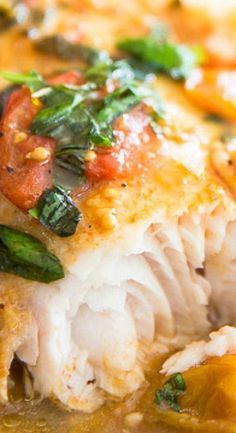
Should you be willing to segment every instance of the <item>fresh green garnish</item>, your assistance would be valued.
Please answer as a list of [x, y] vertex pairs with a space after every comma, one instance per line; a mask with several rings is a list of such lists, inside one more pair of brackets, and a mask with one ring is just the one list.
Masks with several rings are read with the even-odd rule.
[[77, 225], [81, 218], [81, 214], [71, 199], [69, 195], [66, 190], [61, 187], [57, 185], [50, 189], [45, 190], [38, 202], [36, 207], [29, 211], [30, 215], [34, 217], [34, 218], [38, 218], [42, 225], [43, 225], [53, 232], [62, 237], [72, 236], [75, 232]]
[[103, 62], [107, 60], [108, 56], [105, 52], [97, 50], [93, 48], [83, 44], [76, 43], [71, 43], [61, 36], [51, 36], [43, 38], [35, 43], [36, 48], [47, 53], [54, 55], [66, 60], [75, 60], [84, 62], [91, 65], [95, 64], [99, 62]]
[[[153, 112], [160, 114], [162, 109], [160, 99], [156, 92], [147, 85], [135, 80], [131, 67], [123, 61], [111, 63], [99, 64], [87, 70], [86, 76], [90, 81], [80, 86], [55, 85], [46, 87], [35, 94], [44, 103], [44, 108], [37, 113], [30, 130], [35, 134], [50, 136], [57, 140], [55, 172], [57, 177], [57, 168], [69, 171], [78, 177], [78, 184], [83, 180], [84, 158], [87, 150], [97, 147], [111, 147], [114, 143], [112, 124], [116, 118], [129, 110], [142, 101], [151, 107]], [[110, 77], [120, 83], [120, 87], [102, 98], [97, 96], [99, 90]], [[74, 176], [73, 183], [63, 184], [63, 180], [57, 178], [57, 182], [69, 188], [74, 186]]]
[[88, 80], [93, 82], [100, 86], [105, 85], [108, 79], [114, 80], [122, 84], [128, 83], [135, 79], [135, 72], [131, 66], [125, 60], [121, 60], [113, 61], [112, 59], [108, 59], [104, 62], [100, 62], [89, 68], [86, 72], [86, 77]]
[[50, 252], [42, 242], [30, 235], [12, 228], [4, 225], [0, 225], [0, 271], [17, 275], [27, 279], [47, 283], [60, 279], [64, 277], [63, 269], [58, 258]]
[[31, 71], [27, 73], [21, 73], [10, 71], [0, 71], [0, 76], [4, 78], [6, 80], [15, 84], [21, 85], [25, 84], [29, 87], [31, 91], [35, 91], [41, 88], [45, 85], [45, 83], [41, 75], [34, 71]]
[[141, 102], [142, 98], [135, 90], [132, 86], [128, 86], [124, 85], [118, 89], [108, 95], [103, 101], [103, 106], [94, 116], [94, 124], [91, 133], [90, 137], [93, 143], [101, 147], [111, 147], [113, 139], [113, 135], [111, 126], [110, 126], [115, 119], [124, 113], [128, 111], [134, 106]]
[[178, 397], [182, 395], [186, 389], [186, 386], [185, 381], [182, 374], [180, 373], [176, 373], [171, 376], [165, 383], [162, 388], [156, 391], [156, 402], [159, 406], [168, 407], [174, 411], [179, 413], [181, 409], [178, 403]]
[[[122, 86], [102, 99], [94, 99], [94, 83], [91, 83], [91, 89], [88, 85], [85, 93], [82, 86], [75, 90], [70, 89], [72, 95], [69, 97], [68, 89], [64, 85], [64, 92], [60, 86], [61, 98], [61, 103], [55, 103], [55, 98], [46, 99], [46, 105], [36, 116], [32, 124], [31, 130], [35, 134], [50, 136], [57, 139], [57, 159], [62, 159], [69, 154], [76, 156], [76, 151], [83, 152], [95, 146], [94, 145], [102, 147], [111, 147], [113, 143], [113, 137], [111, 124], [117, 117], [130, 110], [131, 108], [147, 98], [152, 98], [155, 92], [151, 92], [148, 86], [140, 85], [134, 81]], [[153, 103], [153, 109], [160, 110], [160, 101], [158, 106]], [[59, 89], [52, 89], [52, 93], [57, 92]]]
[[[100, 147], [109, 148], [115, 145], [115, 138], [113, 134], [113, 123], [118, 117], [127, 112], [133, 107], [142, 102], [147, 106], [151, 125], [162, 115], [162, 109], [161, 102], [156, 90], [145, 81], [141, 82], [136, 79], [136, 74], [132, 67], [125, 61], [106, 58], [104, 62], [95, 64], [84, 72], [84, 78], [88, 81], [83, 85], [51, 84], [44, 82], [41, 76], [33, 72], [27, 74], [3, 73], [4, 77], [16, 84], [24, 84], [30, 87], [33, 98], [41, 99], [42, 107], [35, 116], [31, 125], [31, 132], [36, 135], [53, 137], [57, 142], [55, 162], [53, 170], [54, 184], [58, 184], [69, 191], [84, 181], [84, 166], [85, 156], [88, 150]], [[60, 236], [70, 236], [74, 232], [81, 215], [71, 201], [65, 190], [55, 186], [52, 190], [45, 192], [36, 207], [30, 211], [31, 215], [38, 218], [41, 223], [49, 229]], [[104, 87], [108, 82], [115, 90], [108, 92]]]
[[117, 45], [119, 49], [125, 52], [138, 61], [145, 62], [149, 67], [151, 72], [162, 72], [168, 74], [174, 79], [185, 79], [194, 67], [203, 62], [205, 58], [203, 50], [198, 47], [191, 47], [186, 45], [170, 43], [168, 40], [168, 32], [165, 25], [158, 23], [153, 29], [149, 36], [138, 38], [127, 38], [119, 41]]

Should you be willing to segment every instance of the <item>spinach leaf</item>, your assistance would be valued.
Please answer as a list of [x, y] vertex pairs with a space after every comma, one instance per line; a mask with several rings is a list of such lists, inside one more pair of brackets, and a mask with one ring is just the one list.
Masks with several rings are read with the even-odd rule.
[[64, 272], [59, 260], [56, 256], [52, 254], [42, 242], [30, 235], [12, 228], [4, 225], [0, 225], [0, 271], [17, 275], [27, 279], [48, 283], [60, 279], [64, 277]]
[[172, 78], [177, 80], [186, 78], [194, 67], [198, 65], [204, 58], [203, 52], [200, 48], [198, 49], [192, 48], [186, 45], [177, 44], [173, 44], [166, 42], [161, 42], [154, 36], [151, 35], [146, 37], [133, 39], [129, 38], [121, 40], [118, 44], [118, 48], [132, 56], [136, 59], [144, 62], [149, 65], [151, 71], [155, 70], [169, 74]]
[[30, 210], [29, 213], [34, 217], [38, 218], [42, 225], [43, 225], [53, 232], [62, 237], [72, 236], [75, 233], [77, 225], [81, 218], [81, 214], [71, 199], [67, 191], [60, 186], [56, 185], [52, 189], [48, 189], [44, 191], [38, 202], [36, 207]]
[[23, 84], [27, 85], [30, 89], [31, 91], [35, 91], [42, 88], [45, 84], [43, 79], [41, 75], [34, 71], [31, 71], [27, 73], [21, 73], [10, 71], [0, 71], [0, 76], [9, 81], [15, 84], [19, 85], [23, 85]]
[[176, 412], [180, 412], [180, 407], [178, 403], [178, 397], [182, 395], [186, 389], [186, 385], [183, 377], [181, 373], [176, 373], [171, 376], [165, 383], [162, 388], [156, 391], [156, 401], [159, 406], [166, 406], [172, 409], [172, 410]]
[[35, 43], [36, 48], [47, 53], [54, 55], [66, 60], [81, 60], [81, 61], [91, 65], [108, 59], [108, 55], [104, 52], [95, 49], [86, 45], [77, 43], [71, 43], [61, 36], [49, 36], [42, 39]]

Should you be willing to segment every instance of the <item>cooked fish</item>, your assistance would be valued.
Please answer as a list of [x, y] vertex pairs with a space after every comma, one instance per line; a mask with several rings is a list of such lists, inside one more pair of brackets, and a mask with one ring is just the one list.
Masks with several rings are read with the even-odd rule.
[[[153, 63], [154, 70], [138, 70], [139, 80], [132, 64], [150, 63], [145, 50], [132, 52], [133, 40], [120, 42], [119, 58], [112, 59], [97, 47], [114, 52], [114, 42], [124, 29], [130, 28], [130, 36], [140, 37], [144, 47], [150, 26], [150, 13], [159, 12], [166, 22], [171, 21], [162, 9], [162, 2], [156, 6], [151, 2], [147, 11], [145, 2], [132, 2], [131, 14], [126, 12], [127, 4], [114, 1], [97, 9], [90, 3], [76, 12], [66, 9], [47, 10], [40, 25], [33, 26], [26, 5], [17, 6], [18, 21], [23, 8], [30, 22], [25, 23], [31, 38], [42, 49], [48, 51], [59, 44], [62, 61], [55, 60], [55, 67], [63, 67], [65, 59], [71, 59], [71, 53], [61, 53], [61, 47], [70, 47], [77, 57], [81, 50], [92, 65], [90, 70], [70, 66], [70, 70], [44, 77], [34, 72], [27, 73], [5, 72], [1, 75], [13, 82], [16, 87], [8, 89], [9, 95], [1, 121], [0, 148], [0, 259], [1, 281], [0, 304], [0, 396], [3, 403], [8, 402], [8, 378], [13, 360], [16, 356], [26, 367], [32, 380], [33, 393], [52, 399], [67, 408], [91, 413], [109, 399], [119, 400], [141, 388], [146, 382], [148, 361], [156, 355], [187, 348], [164, 363], [163, 372], [168, 373], [184, 371], [206, 360], [209, 355], [226, 355], [234, 343], [234, 328], [226, 327], [211, 336], [211, 343], [204, 341], [212, 330], [224, 325], [235, 325], [236, 315], [234, 300], [235, 281], [234, 270], [235, 259], [236, 213], [234, 175], [234, 157], [231, 145], [225, 147], [225, 125], [206, 118], [205, 109], [234, 123], [236, 110], [235, 95], [231, 88], [231, 78], [235, 80], [235, 73], [201, 66], [202, 59], [192, 47], [180, 44], [184, 38], [173, 17], [171, 43], [166, 44], [177, 64], [171, 65], [160, 60]], [[182, 2], [181, 17], [197, 10], [193, 2]], [[222, 60], [222, 50], [209, 50], [211, 56]], [[176, 83], [161, 75], [154, 78], [153, 72], [163, 73], [175, 80], [186, 80]], [[224, 64], [230, 64], [236, 60], [231, 51]], [[115, 24], [109, 19], [119, 9], [119, 17]], [[209, 44], [209, 28], [203, 38], [205, 47]], [[129, 63], [120, 57], [125, 53], [134, 58]], [[207, 12], [207, 28], [212, 19]], [[199, 34], [193, 32], [193, 42]], [[35, 61], [41, 63], [41, 53]]]
[[236, 348], [236, 332], [234, 327], [226, 326], [217, 331], [213, 332], [209, 335], [209, 341], [203, 341], [203, 340], [193, 343], [189, 344], [182, 352], [178, 352], [166, 361], [163, 366], [162, 372], [166, 374], [172, 374], [178, 372], [183, 372], [193, 367], [199, 366], [208, 359], [212, 357], [221, 357], [227, 354], [235, 354]]
[[[213, 326], [209, 314], [217, 321], [214, 303], [218, 293], [213, 280], [219, 268], [215, 258], [222, 255], [235, 224], [236, 210], [233, 199], [208, 167], [206, 149], [218, 133], [218, 127], [206, 127], [199, 112], [198, 128], [195, 124], [195, 112], [174, 84], [170, 89], [163, 78], [158, 84], [168, 112], [168, 121], [164, 121], [162, 134], [157, 138], [146, 124], [146, 115], [142, 108], [136, 108], [116, 121], [115, 134], [121, 140], [130, 140], [142, 149], [140, 167], [133, 168], [133, 174], [121, 179], [107, 181], [82, 194], [78, 201], [79, 208], [83, 214], [83, 218], [74, 237], [61, 240], [33, 222], [27, 215], [20, 212], [2, 197], [1, 202], [1, 223], [23, 229], [43, 240], [60, 259], [65, 268], [65, 278], [49, 285], [8, 276], [2, 277], [1, 312], [4, 324], [1, 334], [1, 396], [4, 401], [7, 397], [7, 377], [14, 354], [27, 365], [32, 376], [34, 389], [43, 396], [52, 396], [68, 407], [89, 412], [100, 406], [105, 397], [104, 391], [112, 397], [122, 397], [138, 388], [145, 381], [145, 365], [151, 354], [160, 353], [183, 345], [206, 335]], [[15, 325], [14, 335], [9, 333], [9, 326], [13, 316]], [[219, 284], [230, 278], [226, 268], [223, 278], [217, 280]], [[234, 285], [229, 283], [229, 307]], [[233, 251], [228, 260], [229, 265], [234, 258]], [[168, 101], [168, 90], [173, 96]]]

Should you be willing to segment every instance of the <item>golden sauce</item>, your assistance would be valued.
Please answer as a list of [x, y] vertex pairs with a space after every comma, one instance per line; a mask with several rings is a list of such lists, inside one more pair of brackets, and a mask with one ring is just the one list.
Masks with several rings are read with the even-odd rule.
[[[32, 401], [22, 401], [23, 391], [21, 387], [20, 382], [22, 371], [19, 366], [15, 369], [12, 380], [16, 380], [16, 385], [13, 386], [11, 394], [11, 402], [7, 407], [3, 408], [0, 423], [1, 429], [1, 433], [85, 433], [155, 433], [177, 433], [178, 430], [165, 426], [162, 422], [158, 420], [158, 412], [156, 404], [154, 403], [155, 389], [159, 387], [161, 382], [161, 378], [157, 373], [163, 360], [163, 357], [152, 363], [147, 374], [147, 384], [133, 396], [129, 396], [122, 402], [116, 402], [107, 404], [91, 415], [84, 415], [74, 412], [67, 412], [62, 410], [47, 399], [42, 402], [36, 400]], [[142, 421], [135, 427], [130, 427], [127, 423], [126, 415], [135, 412], [141, 413], [144, 416]]]
[[[122, 402], [110, 402], [91, 415], [86, 415], [75, 412], [68, 412], [61, 409], [48, 400], [23, 400], [23, 390], [20, 384], [21, 382], [22, 368], [16, 364], [11, 378], [11, 390], [10, 403], [7, 407], [3, 408], [0, 423], [2, 433], [119, 433], [177, 433], [181, 432], [212, 433], [236, 433], [235, 421], [236, 413], [235, 396], [236, 366], [236, 355], [226, 355], [222, 358], [212, 358], [200, 367], [192, 368], [184, 374], [187, 389], [183, 396], [178, 399], [182, 412], [178, 413], [168, 410], [160, 410], [155, 401], [155, 391], [161, 387], [166, 378], [158, 373], [166, 355], [151, 361], [146, 373], [147, 382], [135, 395], [129, 396]], [[130, 422], [130, 416], [138, 420], [137, 424]]]

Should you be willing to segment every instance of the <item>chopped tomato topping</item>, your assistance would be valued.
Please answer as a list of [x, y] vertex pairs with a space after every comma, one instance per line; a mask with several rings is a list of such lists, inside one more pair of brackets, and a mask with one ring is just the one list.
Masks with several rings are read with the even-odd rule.
[[68, 71], [47, 79], [47, 82], [50, 84], [62, 84], [79, 85], [83, 83], [84, 81], [84, 77], [77, 71], [75, 71], [71, 70], [73, 71]]
[[51, 173], [55, 149], [55, 140], [50, 138], [33, 135], [28, 131], [34, 117], [40, 108], [32, 99], [29, 88], [23, 87], [13, 92], [9, 98], [2, 119], [0, 129], [1, 133], [0, 144], [0, 191], [13, 203], [18, 207], [25, 210], [33, 207], [44, 190], [51, 186]]
[[236, 121], [236, 70], [212, 68], [207, 68], [205, 69], [197, 69], [192, 73], [186, 82], [185, 87], [190, 98], [198, 105], [209, 112], [217, 114], [231, 121]]
[[114, 124], [114, 136], [115, 142], [114, 147], [108, 148], [99, 148], [95, 149], [95, 157], [90, 161], [86, 162], [85, 167], [85, 174], [89, 181], [93, 183], [97, 181], [104, 180], [121, 179], [127, 177], [135, 171], [139, 170], [140, 167], [148, 164], [149, 155], [148, 150], [154, 134], [150, 125], [150, 121], [149, 117], [145, 111], [144, 107], [140, 105], [128, 113], [120, 117]]

